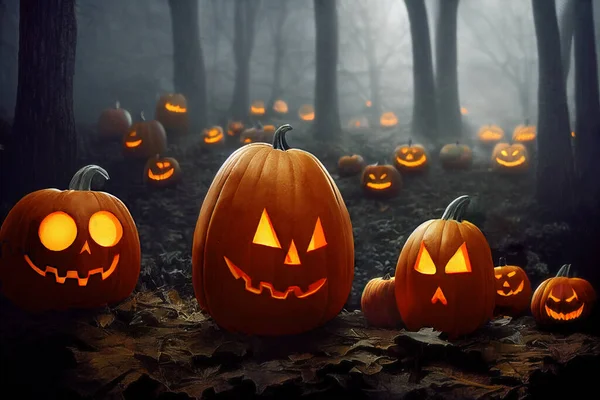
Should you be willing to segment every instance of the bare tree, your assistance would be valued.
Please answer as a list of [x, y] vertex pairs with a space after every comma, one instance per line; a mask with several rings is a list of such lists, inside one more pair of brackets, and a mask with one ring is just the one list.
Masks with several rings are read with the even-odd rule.
[[284, 28], [287, 19], [289, 0], [278, 0], [275, 12], [275, 17], [271, 19], [270, 27], [273, 40], [274, 57], [273, 72], [273, 78], [270, 98], [268, 104], [269, 111], [277, 99], [281, 97], [282, 85], [282, 77], [283, 65], [286, 52], [286, 38]]
[[557, 3], [557, 12], [560, 17], [560, 22], [559, 27], [560, 35], [561, 55], [565, 78], [565, 82], [569, 75], [570, 67], [572, 44], [575, 25], [575, 8], [576, 0], [559, 0]]

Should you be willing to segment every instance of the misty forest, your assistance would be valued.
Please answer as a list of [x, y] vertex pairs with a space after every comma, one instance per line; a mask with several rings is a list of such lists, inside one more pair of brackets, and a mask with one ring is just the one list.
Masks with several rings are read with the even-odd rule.
[[525, 399], [592, 398], [600, 368], [600, 307], [595, 307], [600, 275], [600, 0], [0, 0], [0, 397], [27, 399], [242, 399], [246, 398], [367, 399]]

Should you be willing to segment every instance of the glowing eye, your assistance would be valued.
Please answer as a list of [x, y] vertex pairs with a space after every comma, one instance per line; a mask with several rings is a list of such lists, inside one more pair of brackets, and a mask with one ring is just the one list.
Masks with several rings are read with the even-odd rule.
[[502, 278], [502, 275], [500, 274], [495, 274], [495, 278], [499, 280], [500, 279]]
[[45, 217], [41, 223], [38, 231], [38, 235], [42, 244], [48, 249], [52, 251], [61, 251], [67, 248], [75, 241], [77, 234], [77, 227], [75, 222], [71, 216], [63, 212], [58, 211], [52, 213]]
[[273, 227], [273, 226], [266, 210], [264, 209], [255, 234], [253, 241], [254, 244], [262, 245], [277, 248], [281, 248], [281, 246]]
[[137, 136], [137, 132], [136, 131], [132, 131], [130, 134], [130, 136], [135, 137]]
[[309, 252], [318, 249], [327, 245], [327, 242], [325, 236], [320, 219], [319, 217], [316, 222], [316, 223], [312, 237], [308, 247], [307, 252]]
[[157, 162], [156, 164], [159, 168], [163, 168], [163, 162]]
[[374, 174], [370, 173], [369, 176], [369, 177], [371, 180], [375, 180], [376, 178]]
[[467, 273], [472, 271], [467, 249], [466, 244], [467, 243], [463, 243], [456, 252], [451, 258], [446, 265], [445, 270], [446, 274]]
[[414, 268], [417, 272], [428, 275], [434, 275], [436, 272], [436, 267], [434, 263], [423, 242], [421, 242], [421, 246], [419, 252]]
[[380, 177], [380, 179], [385, 179], [387, 177], [387, 173], [383, 173]]
[[514, 276], [515, 274], [516, 276], [516, 271], [511, 271], [513, 272], [509, 272], [507, 275], [508, 278], [509, 276], [509, 278]]
[[169, 161], [165, 161], [163, 164], [163, 167], [166, 168], [167, 168], [171, 165]]
[[578, 299], [577, 295], [575, 291], [573, 291], [573, 295], [564, 301], [571, 303], [569, 302], [572, 302], [574, 300]]
[[502, 150], [501, 153], [502, 155], [507, 156], [508, 156], [508, 154], [506, 150]]
[[519, 152], [519, 150], [516, 150], [512, 152], [512, 156], [516, 156]]
[[98, 244], [103, 247], [111, 247], [117, 244], [120, 240], [123, 234], [123, 229], [121, 224], [115, 215], [107, 211], [99, 211], [92, 215], [89, 222], [89, 232], [92, 239]]
[[553, 295], [552, 290], [548, 297], [549, 298], [553, 300], [558, 303], [562, 300]]
[[406, 148], [402, 148], [401, 151], [402, 154], [406, 154], [408, 151], [408, 149]]

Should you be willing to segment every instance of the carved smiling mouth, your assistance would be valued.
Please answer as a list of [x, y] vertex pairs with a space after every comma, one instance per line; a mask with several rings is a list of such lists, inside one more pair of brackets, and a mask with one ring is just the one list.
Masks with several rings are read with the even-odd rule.
[[171, 168], [166, 172], [162, 174], [155, 174], [149, 169], [148, 171], [148, 175], [149, 179], [158, 181], [161, 180], [166, 180], [170, 178], [174, 173], [174, 168]]
[[165, 109], [171, 112], [178, 113], [184, 113], [186, 112], [186, 108], [180, 107], [182, 106], [175, 105], [168, 103], [165, 104]]
[[525, 161], [525, 156], [521, 156], [520, 158], [514, 161], [505, 161], [499, 158], [496, 158], [496, 162], [501, 165], [507, 167], [514, 167], [523, 164]]
[[55, 274], [54, 275], [56, 283], [64, 284], [68, 278], [75, 279], [77, 280], [79, 286], [86, 286], [90, 277], [95, 274], [100, 274], [103, 280], [107, 279], [116, 269], [120, 258], [119, 253], [113, 257], [112, 262], [108, 270], [104, 271], [102, 267], [88, 271], [87, 277], [80, 278], [77, 270], [68, 270], [65, 277], [59, 276], [57, 268], [46, 265], [45, 270], [42, 270], [35, 265], [29, 257], [28, 255], [24, 255], [24, 258], [27, 263], [35, 272], [44, 277], [49, 273]]
[[585, 304], [583, 304], [576, 310], [571, 312], [565, 313], [558, 312], [554, 311], [546, 305], [545, 306], [546, 313], [553, 319], [556, 320], [568, 321], [571, 320], [576, 319], [581, 316]]
[[392, 184], [391, 182], [379, 183], [374, 183], [368, 182], [366, 185], [367, 187], [372, 188], [377, 190], [381, 190], [389, 188]]
[[219, 142], [223, 137], [223, 135], [221, 134], [219, 134], [215, 136], [208, 136], [204, 138], [205, 143], [209, 143], [207, 144]]
[[138, 147], [142, 142], [142, 140], [140, 138], [139, 140], [133, 141], [126, 141], [125, 144], [126, 147], [131, 148]]
[[497, 290], [497, 294], [498, 294], [501, 296], [506, 297], [518, 294], [518, 293], [522, 292], [522, 291], [524, 287], [524, 282], [523, 280], [515, 291], [511, 290], [507, 293], [503, 290]]
[[245, 289], [250, 292], [258, 295], [262, 293], [263, 289], [269, 290], [272, 298], [277, 299], [285, 300], [290, 293], [294, 293], [297, 298], [305, 298], [311, 296], [323, 287], [327, 280], [326, 278], [323, 278], [310, 284], [307, 291], [303, 291], [299, 286], [290, 286], [284, 291], [277, 291], [271, 283], [261, 281], [258, 288], [253, 287], [252, 284], [251, 278], [226, 257], [223, 257], [231, 273], [236, 280], [242, 278], [245, 283]]
[[398, 157], [396, 157], [396, 161], [401, 165], [408, 167], [416, 167], [422, 165], [426, 162], [426, 156], [423, 155], [422, 157], [415, 161], [410, 161], [404, 160]]

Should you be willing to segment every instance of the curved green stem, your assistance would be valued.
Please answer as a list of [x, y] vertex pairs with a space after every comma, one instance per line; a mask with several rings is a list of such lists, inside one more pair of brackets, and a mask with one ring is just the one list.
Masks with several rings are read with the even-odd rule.
[[146, 120], [145, 117], [143, 109], [140, 113], [140, 117], [142, 121], [145, 121]]
[[386, 280], [386, 281], [391, 279], [391, 277], [390, 273], [387, 273], [382, 279], [382, 280]]
[[276, 149], [285, 151], [291, 148], [288, 144], [285, 138], [286, 132], [293, 129], [291, 125], [285, 124], [277, 128], [276, 132], [274, 133], [273, 142], [273, 148]]
[[557, 273], [556, 277], [567, 277], [569, 276], [571, 264], [566, 264], [562, 266]]
[[75, 173], [69, 184], [69, 190], [91, 191], [91, 185], [94, 175], [99, 174], [107, 180], [110, 178], [106, 170], [101, 167], [97, 165], [92, 164], [83, 167]]
[[454, 200], [448, 205], [443, 214], [441, 218], [443, 220], [455, 220], [459, 222], [463, 221], [464, 215], [470, 202], [470, 197], [467, 195], [462, 195]]

